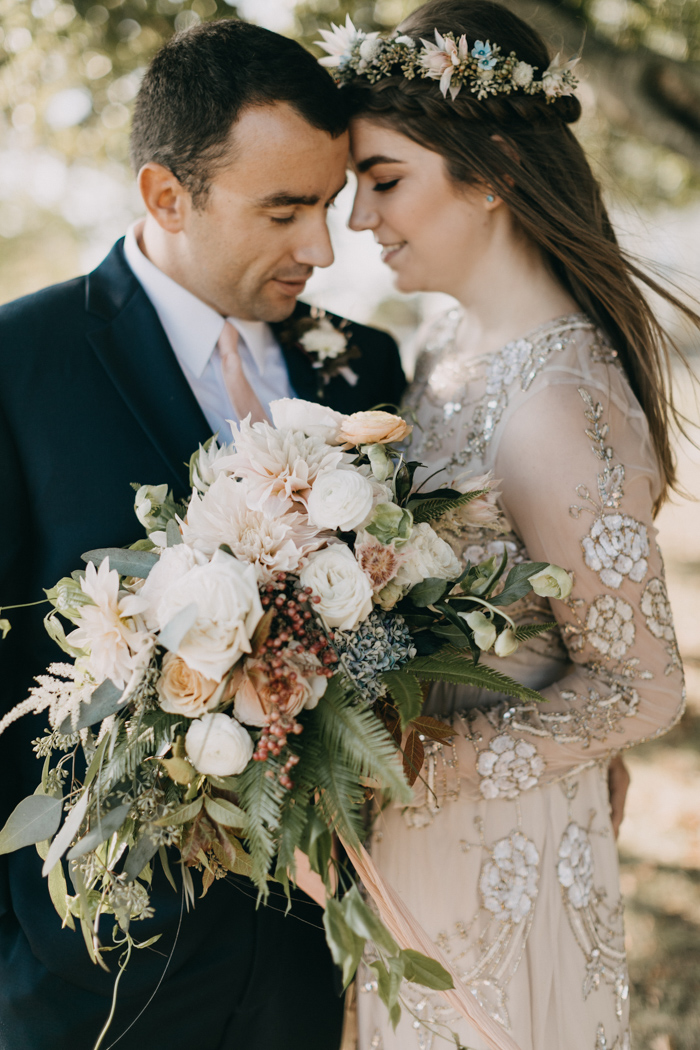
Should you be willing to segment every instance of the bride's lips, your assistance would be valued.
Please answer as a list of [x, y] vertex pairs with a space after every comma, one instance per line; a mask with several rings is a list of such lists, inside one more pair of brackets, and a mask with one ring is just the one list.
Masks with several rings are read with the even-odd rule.
[[390, 263], [407, 243], [408, 242], [400, 242], [392, 244], [386, 244], [382, 245], [381, 260], [385, 263]]

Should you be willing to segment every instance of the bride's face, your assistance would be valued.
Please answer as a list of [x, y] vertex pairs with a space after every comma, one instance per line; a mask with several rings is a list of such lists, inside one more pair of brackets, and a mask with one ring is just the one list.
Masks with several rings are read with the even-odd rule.
[[432, 291], [446, 292], [459, 298], [472, 274], [478, 270], [489, 241], [491, 229], [491, 209], [486, 199], [487, 189], [458, 186], [448, 178], [442, 157], [401, 134], [364, 118], [357, 118], [351, 126], [351, 153], [358, 186], [349, 226], [356, 231], [371, 229], [382, 248], [382, 259], [396, 274], [396, 288], [403, 292]]

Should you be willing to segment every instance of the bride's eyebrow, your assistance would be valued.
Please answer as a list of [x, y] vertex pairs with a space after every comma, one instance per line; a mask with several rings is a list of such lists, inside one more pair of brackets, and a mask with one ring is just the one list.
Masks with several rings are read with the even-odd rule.
[[391, 158], [383, 155], [374, 155], [361, 161], [356, 164], [357, 170], [361, 175], [371, 169], [374, 165], [381, 164], [403, 164], [404, 162], [395, 158]]

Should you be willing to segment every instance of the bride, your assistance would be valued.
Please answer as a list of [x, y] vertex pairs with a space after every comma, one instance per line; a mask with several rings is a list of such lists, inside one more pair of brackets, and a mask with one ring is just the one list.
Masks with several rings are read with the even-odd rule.
[[[359, 187], [350, 226], [373, 232], [401, 292], [441, 291], [460, 303], [428, 328], [409, 400], [420, 428], [410, 456], [441, 472], [441, 484], [492, 471], [509, 530], [505, 535], [452, 523], [442, 532], [466, 561], [506, 552], [511, 563], [530, 557], [564, 566], [574, 574], [574, 591], [564, 600], [536, 599], [518, 610], [523, 619], [557, 620], [551, 632], [522, 643], [503, 669], [542, 692], [547, 702], [525, 706], [442, 683], [431, 692], [426, 711], [454, 724], [452, 744], [433, 744], [411, 808], [386, 810], [376, 819], [371, 844], [373, 858], [485, 1008], [525, 1050], [629, 1050], [628, 985], [617, 858], [608, 800], [608, 764], [620, 751], [664, 733], [683, 713], [683, 678], [652, 519], [676, 479], [668, 431], [674, 412], [665, 378], [668, 341], [638, 288], [639, 273], [618, 247], [594, 177], [569, 125], [580, 115], [572, 63], [551, 62], [540, 36], [505, 7], [483, 0], [434, 0], [412, 14], [387, 44], [340, 29], [328, 47], [343, 89], [355, 95], [352, 151]], [[407, 993], [411, 1008], [392, 1032], [367, 967], [359, 996], [360, 1050], [429, 1050], [450, 1027], [467, 1047], [482, 1049], [484, 1043], [436, 997]]]

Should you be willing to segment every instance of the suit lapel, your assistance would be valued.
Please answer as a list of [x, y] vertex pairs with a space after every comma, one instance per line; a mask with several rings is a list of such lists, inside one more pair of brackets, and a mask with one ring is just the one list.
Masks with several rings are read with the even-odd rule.
[[318, 378], [315, 370], [310, 360], [302, 350], [286, 336], [286, 330], [290, 321], [294, 322], [309, 315], [310, 309], [309, 305], [301, 302], [297, 302], [292, 318], [283, 322], [271, 324], [272, 331], [281, 348], [287, 369], [291, 386], [296, 396], [302, 399], [318, 402]]
[[124, 259], [120, 241], [108, 257], [88, 278], [86, 305], [88, 312], [105, 321], [88, 334], [88, 338], [106, 373], [150, 440], [172, 472], [179, 488], [188, 484], [187, 463], [191, 454], [210, 434], [210, 428], [183, 374], [152, 305]]

